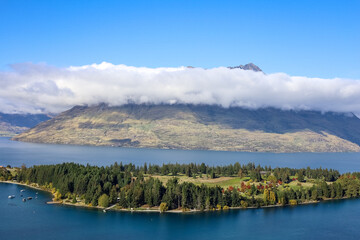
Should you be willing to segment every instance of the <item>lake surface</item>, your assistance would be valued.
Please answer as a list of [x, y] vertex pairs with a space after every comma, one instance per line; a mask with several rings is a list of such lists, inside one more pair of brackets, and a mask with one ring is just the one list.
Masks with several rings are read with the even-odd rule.
[[187, 150], [170, 150], [148, 149], [140, 149], [108, 147], [76, 146], [28, 143], [12, 141], [8, 138], [0, 137], [0, 165], [8, 165], [20, 167], [23, 163], [27, 166], [46, 164], [53, 164], [65, 162], [74, 162], [84, 164], [99, 165], [110, 165], [115, 162], [132, 163], [138, 165], [142, 165], [146, 163], [156, 164], [160, 165], [164, 163], [201, 163], [203, 162], [211, 166], [231, 164], [236, 162], [245, 163], [253, 162], [262, 166], [303, 168], [309, 166], [313, 168], [318, 167], [338, 169], [341, 172], [347, 172], [360, 171], [360, 153], [258, 153], [236, 152], [205, 151]]
[[[125, 239], [208, 239], [294, 239], [359, 239], [360, 213], [360, 199], [340, 200], [311, 205], [292, 207], [264, 209], [233, 210], [225, 212], [215, 212], [192, 214], [180, 214], [168, 213], [164, 214], [148, 213], [106, 212], [66, 206], [48, 205], [45, 202], [50, 200], [50, 194], [39, 191], [38, 198], [23, 203], [19, 195], [21, 189], [26, 189], [23, 195], [35, 197], [35, 190], [20, 186], [11, 184], [0, 183], [0, 233], [1, 239]], [[15, 199], [7, 199], [8, 195], [16, 195]]]
[[[104, 213], [100, 211], [74, 207], [45, 204], [51, 198], [50, 194], [39, 191], [38, 198], [23, 203], [19, 195], [21, 189], [25, 188], [24, 197], [30, 196], [35, 197], [35, 190], [11, 184], [0, 183], [0, 239], [150, 239], [295, 239], [359, 239], [360, 233], [360, 199], [356, 199], [326, 202], [318, 204], [293, 207], [262, 209], [234, 210], [225, 212], [215, 212], [191, 214], [174, 214], [111, 212]], [[0, 138], [0, 165], [20, 166], [24, 163], [28, 166], [43, 164], [52, 164], [64, 162], [73, 162], [96, 165], [109, 165], [115, 162], [132, 163], [139, 165], [144, 163], [159, 164], [171, 162], [186, 163], [195, 162], [199, 163], [204, 162], [210, 165], [223, 165], [237, 162], [244, 163], [252, 162], [263, 165], [297, 167], [324, 167], [337, 169], [343, 172], [360, 171], [360, 153], [299, 153], [287, 154], [198, 151], [166, 150], [76, 146], [39, 144], [16, 142], [11, 141], [7, 138]], [[8, 195], [16, 195], [16, 199], [8, 199]]]

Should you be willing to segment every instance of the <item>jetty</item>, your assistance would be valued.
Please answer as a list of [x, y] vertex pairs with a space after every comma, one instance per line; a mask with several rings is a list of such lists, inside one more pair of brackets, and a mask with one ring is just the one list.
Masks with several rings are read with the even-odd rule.
[[107, 208], [103, 209], [103, 212], [105, 212], [115, 207], [117, 204], [115, 204]]

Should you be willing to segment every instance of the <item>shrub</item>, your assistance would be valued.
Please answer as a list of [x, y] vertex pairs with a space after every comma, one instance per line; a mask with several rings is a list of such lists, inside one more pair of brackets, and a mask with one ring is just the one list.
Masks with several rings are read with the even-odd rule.
[[223, 210], [229, 210], [229, 206], [226, 206], [226, 204], [223, 208]]
[[162, 212], [166, 212], [168, 209], [167, 203], [162, 202], [160, 205], [160, 210], [161, 214]]
[[289, 203], [292, 207], [293, 206], [297, 205], [297, 200], [291, 199], [290, 201], [289, 199]]
[[61, 200], [62, 195], [61, 194], [58, 189], [54, 194], [54, 200], [57, 201]]
[[182, 207], [182, 212], [186, 212], [190, 211], [190, 209], [185, 207], [183, 209]]
[[247, 208], [248, 207], [248, 203], [246, 201], [242, 200], [241, 202], [241, 206], [244, 208]]

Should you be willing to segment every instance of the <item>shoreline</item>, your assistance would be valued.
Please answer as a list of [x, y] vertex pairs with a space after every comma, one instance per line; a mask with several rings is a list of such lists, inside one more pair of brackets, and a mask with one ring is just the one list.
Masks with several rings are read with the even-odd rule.
[[[344, 198], [335, 199], [331, 198], [313, 201], [298, 203], [295, 205], [285, 204], [287, 205], [280, 205], [280, 204], [255, 207], [252, 206], [244, 208], [245, 207], [231, 207], [227, 210], [222, 209], [220, 210], [216, 209], [214, 210], [206, 210], [200, 211], [202, 210], [191, 209], [188, 211], [183, 211], [180, 209], [175, 209], [166, 211], [165, 213], [190, 213], [211, 212], [222, 211], [235, 210], [258, 209], [274, 208], [285, 207], [294, 207], [304, 205], [317, 204], [323, 201], [335, 201], [340, 200], [351, 199], [348, 197], [342, 197]], [[55, 204], [68, 206], [77, 207], [87, 208], [101, 210], [105, 212], [108, 211], [126, 212], [147, 213], [161, 213], [159, 209], [134, 209], [116, 208], [116, 204], [108, 207], [90, 206], [82, 203], [80, 204], [76, 204], [68, 202], [62, 201], [64, 200], [58, 201], [54, 201], [53, 197], [52, 200], [45, 203], [51, 205]], [[16, 184], [17, 185], [23, 186], [42, 191], [49, 193], [54, 197], [54, 196], [49, 190], [43, 189], [37, 186], [28, 185], [24, 183], [21, 183], [13, 181], [0, 181], [0, 183]]]
[[72, 146], [95, 147], [115, 148], [132, 149], [137, 149], [160, 150], [168, 150], [191, 151], [200, 151], [219, 152], [223, 152], [246, 153], [265, 153], [282, 154], [286, 154], [309, 153], [360, 153], [360, 149], [356, 151], [299, 151], [266, 151], [244, 150], [230, 150], [210, 148], [209, 149], [195, 148], [180, 148], [160, 147], [142, 146], [138, 147], [126, 146], [117, 146], [109, 144], [100, 145], [98, 144], [84, 144], [76, 143], [78, 144], [72, 143], [50, 142], [31, 141], [20, 139], [13, 138], [20, 134], [17, 134], [11, 137], [3, 137], [5, 138], [9, 138], [10, 141], [29, 143], [39, 144], [58, 145]]

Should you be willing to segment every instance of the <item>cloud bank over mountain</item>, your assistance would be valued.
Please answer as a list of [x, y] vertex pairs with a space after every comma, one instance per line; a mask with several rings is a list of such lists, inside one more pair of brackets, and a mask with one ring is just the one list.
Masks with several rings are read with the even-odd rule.
[[222, 67], [209, 69], [181, 67], [175, 68], [156, 68], [134, 67], [103, 62], [99, 64], [61, 68], [51, 66], [44, 64], [34, 64], [28, 63], [11, 65], [12, 70], [0, 72], [0, 111], [8, 113], [18, 112], [31, 113], [49, 112], [56, 113], [67, 109], [75, 105], [106, 103], [113, 105], [121, 105], [127, 103], [151, 103], [155, 104], [164, 103], [218, 104], [224, 107], [237, 106], [250, 108], [271, 107], [286, 109], [299, 109], [342, 112], [353, 112], [358, 115], [360, 114], [360, 80], [345, 79], [339, 78], [328, 79], [291, 76], [284, 73], [263, 74], [265, 73]]

